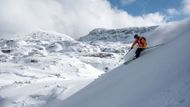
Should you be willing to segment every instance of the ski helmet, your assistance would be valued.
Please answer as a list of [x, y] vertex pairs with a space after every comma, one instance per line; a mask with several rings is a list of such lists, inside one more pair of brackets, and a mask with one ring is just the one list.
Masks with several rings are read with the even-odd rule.
[[135, 34], [134, 36], [135, 40], [138, 36], [138, 34]]

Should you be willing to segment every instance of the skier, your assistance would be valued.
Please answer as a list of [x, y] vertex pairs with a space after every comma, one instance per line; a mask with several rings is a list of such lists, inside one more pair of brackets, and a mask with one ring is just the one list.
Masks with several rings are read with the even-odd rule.
[[135, 34], [134, 36], [135, 40], [132, 45], [131, 48], [132, 50], [133, 48], [136, 44], [138, 44], [138, 48], [135, 53], [135, 55], [136, 53], [135, 58], [138, 58], [143, 50], [147, 48], [147, 45], [146, 38], [138, 35], [139, 34]]

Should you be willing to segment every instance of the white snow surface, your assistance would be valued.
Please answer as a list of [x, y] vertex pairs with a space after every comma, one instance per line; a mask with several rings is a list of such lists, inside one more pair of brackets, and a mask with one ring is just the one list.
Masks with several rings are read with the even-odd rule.
[[[159, 27], [159, 29], [152, 33], [148, 37], [149, 45], [154, 46], [154, 45], [164, 43], [164, 45], [151, 49], [139, 58], [133, 61], [127, 65], [122, 65], [107, 73], [103, 75], [87, 86], [75, 94], [63, 101], [59, 100], [53, 101], [50, 106], [55, 107], [190, 107], [190, 57], [189, 59], [190, 51], [189, 45], [190, 35], [190, 19], [187, 20], [169, 24]], [[45, 105], [46, 107], [49, 105]]]

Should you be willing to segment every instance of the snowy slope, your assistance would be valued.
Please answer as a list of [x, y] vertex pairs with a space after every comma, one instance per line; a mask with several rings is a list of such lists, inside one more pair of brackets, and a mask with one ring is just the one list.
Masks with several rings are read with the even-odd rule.
[[[125, 31], [128, 31], [128, 29], [116, 29], [114, 30], [108, 30], [104, 32], [106, 33], [101, 33], [101, 37], [107, 38], [105, 40], [99, 39], [99, 36], [94, 35], [89, 35], [83, 38], [88, 38], [87, 40], [83, 40], [77, 41], [73, 39], [66, 35], [57, 33], [44, 31], [40, 31], [22, 34], [10, 35], [3, 36], [0, 40], [0, 85], [0, 105], [3, 107], [10, 107], [14, 106], [21, 107], [29, 107], [33, 106], [37, 107], [42, 105], [47, 104], [47, 106], [54, 106], [55, 102], [60, 103], [58, 100], [62, 101], [90, 83], [104, 73], [104, 71], [109, 71], [123, 63], [123, 57], [128, 50], [131, 44], [133, 37], [133, 33], [126, 35]], [[147, 28], [138, 29], [136, 28], [130, 30], [133, 32], [140, 33], [144, 36], [148, 37], [149, 42], [151, 46], [168, 41], [182, 34], [186, 30], [177, 30], [174, 35], [167, 35], [175, 30], [176, 30], [174, 25], [180, 26], [177, 24], [171, 24], [171, 28], [167, 30], [168, 26], [159, 27], [155, 32], [151, 32], [155, 29], [150, 30], [146, 30]], [[94, 30], [95, 34], [96, 34], [100, 31]], [[127, 36], [126, 40], [123, 39], [124, 36]], [[156, 36], [161, 34], [164, 36]], [[154, 52], [153, 49], [149, 51]], [[15, 38], [9, 38], [13, 36]], [[182, 28], [184, 27], [180, 24]], [[112, 72], [107, 74], [111, 74], [113, 71]], [[111, 37], [110, 39], [109, 34]]]
[[84, 50], [88, 51], [92, 48], [83, 48], [85, 45], [81, 43], [74, 40], [67, 35], [55, 33], [38, 31], [26, 34], [20, 34], [13, 37], [17, 37], [10, 39], [6, 38], [0, 39], [0, 101], [0, 107], [20, 107], [39, 106], [52, 99], [59, 97], [62, 99], [66, 98], [88, 84], [96, 78], [103, 73], [102, 70], [96, 69], [91, 65], [84, 62], [77, 58], [76, 54]]
[[[113, 35], [118, 35], [118, 42], [108, 41], [109, 40], [101, 41], [100, 42], [98, 38], [93, 42], [97, 42], [92, 44], [87, 41], [77, 41], [66, 35], [54, 32], [40, 31], [10, 35], [4, 35], [0, 40], [0, 81], [0, 97], [7, 102], [5, 106], [38, 106], [46, 102], [51, 98], [51, 94], [62, 99], [62, 100], [66, 98], [70, 95], [86, 85], [95, 79], [105, 71], [109, 71], [117, 66], [122, 63], [121, 59], [125, 54], [130, 46], [130, 43], [123, 43], [120, 41], [122, 36], [127, 36], [124, 31], [128, 31], [128, 29], [114, 29], [115, 34]], [[146, 32], [146, 30], [134, 28], [129, 31], [140, 32]], [[22, 91], [30, 90], [32, 89], [36, 91], [28, 91], [22, 94]], [[52, 83], [57, 84], [49, 88]], [[100, 36], [107, 36], [107, 34], [103, 34]], [[42, 93], [45, 89], [46, 93]], [[60, 93], [59, 96], [55, 93]], [[92, 38], [90, 36], [86, 38]], [[14, 89], [17, 87], [17, 90]]]
[[[107, 41], [94, 41], [97, 42], [92, 44], [88, 42], [77, 41], [68, 36], [67, 35], [53, 32], [41, 31], [35, 31], [37, 32], [23, 33], [11, 35], [4, 35], [0, 40], [0, 93], [0, 97], [2, 101], [0, 104], [4, 107], [20, 106], [24, 107], [33, 106], [40, 106], [52, 100], [56, 100], [58, 98], [63, 100], [79, 90], [97, 78], [103, 73], [107, 72], [116, 67], [122, 63], [121, 59], [125, 54], [130, 46], [130, 43], [122, 43], [119, 38], [117, 42]], [[121, 35], [126, 35], [119, 29], [115, 30], [116, 34], [120, 39]], [[102, 36], [106, 36], [104, 33]]]
[[153, 42], [149, 45], [155, 45], [152, 43], [165, 43], [165, 45], [158, 47], [127, 65], [123, 65], [104, 75], [74, 95], [64, 101], [56, 101], [57, 107], [112, 107], [190, 107], [190, 69], [189, 65], [190, 61], [189, 55], [190, 55], [189, 45], [190, 35], [189, 37], [190, 31], [189, 32], [190, 25], [190, 20], [184, 20], [186, 21], [178, 22], [174, 23], [160, 27], [158, 30], [151, 34], [149, 41]]

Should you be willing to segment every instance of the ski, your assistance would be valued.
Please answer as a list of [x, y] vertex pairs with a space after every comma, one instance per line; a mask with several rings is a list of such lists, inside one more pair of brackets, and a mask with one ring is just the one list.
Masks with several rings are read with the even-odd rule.
[[134, 58], [130, 60], [123, 63], [125, 65], [129, 64], [131, 62], [136, 59], [138, 58]]

